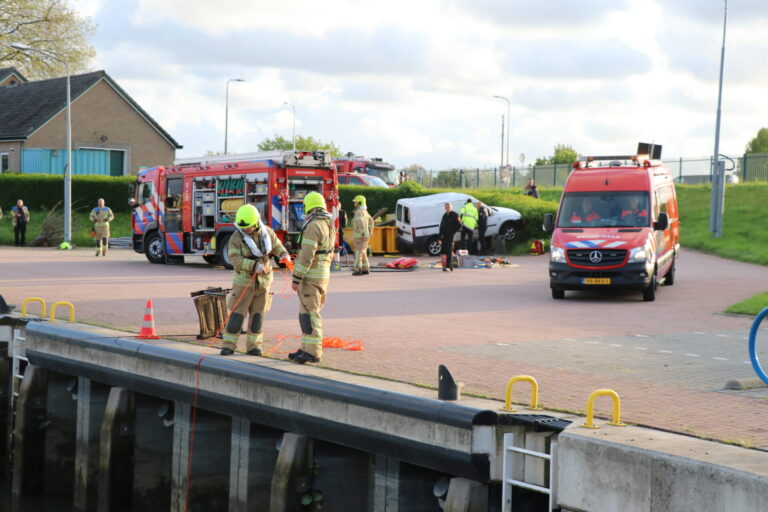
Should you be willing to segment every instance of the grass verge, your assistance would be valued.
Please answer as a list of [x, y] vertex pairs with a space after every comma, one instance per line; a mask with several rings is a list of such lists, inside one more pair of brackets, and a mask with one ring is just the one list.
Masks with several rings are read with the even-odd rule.
[[726, 313], [741, 314], [754, 316], [756, 315], [765, 308], [768, 308], [768, 292], [764, 292], [730, 306], [725, 311]]

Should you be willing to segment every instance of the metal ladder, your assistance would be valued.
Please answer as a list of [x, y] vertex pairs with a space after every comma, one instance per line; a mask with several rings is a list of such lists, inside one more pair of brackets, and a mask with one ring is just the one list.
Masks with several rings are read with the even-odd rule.
[[9, 354], [12, 359], [12, 365], [11, 372], [12, 378], [11, 395], [10, 399], [11, 403], [11, 410], [14, 410], [15, 401], [19, 394], [22, 381], [24, 377], [24, 372], [28, 364], [28, 358], [26, 357], [25, 344], [26, 338], [21, 336], [21, 331], [17, 329], [13, 329], [11, 342], [9, 345]]
[[[551, 443], [551, 454], [529, 450], [515, 446], [515, 434], [508, 433], [504, 435], [502, 502], [502, 512], [509, 512], [513, 510], [512, 495], [513, 487], [518, 487], [549, 495], [548, 511], [554, 510], [557, 506], [557, 461], [558, 443]], [[549, 487], [543, 487], [514, 479], [513, 475], [515, 470], [513, 461], [515, 452], [549, 461]]]

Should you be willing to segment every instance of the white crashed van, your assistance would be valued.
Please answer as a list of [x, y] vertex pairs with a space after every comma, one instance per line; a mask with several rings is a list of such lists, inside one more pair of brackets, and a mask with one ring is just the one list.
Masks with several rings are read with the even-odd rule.
[[[477, 199], [467, 194], [452, 192], [447, 192], [412, 198], [398, 199], [396, 207], [396, 221], [398, 240], [404, 245], [412, 248], [418, 252], [425, 252], [433, 256], [439, 255], [441, 250], [441, 243], [439, 235], [439, 225], [444, 212], [444, 203], [451, 202], [454, 211], [459, 212], [469, 198], [476, 204]], [[517, 236], [522, 218], [519, 212], [513, 209], [486, 205], [489, 210], [488, 224], [486, 232], [487, 237], [501, 236], [508, 241], [514, 240]], [[456, 239], [460, 238], [457, 233]]]

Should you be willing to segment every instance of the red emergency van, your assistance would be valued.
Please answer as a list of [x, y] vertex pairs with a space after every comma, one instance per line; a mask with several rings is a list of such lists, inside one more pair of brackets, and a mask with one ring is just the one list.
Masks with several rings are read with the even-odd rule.
[[678, 208], [673, 178], [670, 172], [659, 160], [651, 159], [646, 155], [589, 157], [575, 163], [565, 185], [555, 223], [550, 213], [545, 216], [545, 230], [552, 233], [549, 273], [551, 292], [554, 299], [563, 299], [567, 290], [602, 289], [619, 288], [641, 290], [644, 301], [654, 301], [658, 284], [674, 285], [676, 264], [680, 249]]

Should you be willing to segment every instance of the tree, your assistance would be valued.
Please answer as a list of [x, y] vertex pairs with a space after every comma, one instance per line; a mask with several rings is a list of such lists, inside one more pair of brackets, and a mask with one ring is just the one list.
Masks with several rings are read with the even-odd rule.
[[[328, 143], [323, 142], [310, 136], [306, 137], [296, 134], [296, 150], [302, 151], [329, 150], [332, 157], [338, 157], [342, 155], [340, 148], [332, 141]], [[267, 138], [260, 142], [257, 147], [260, 151], [283, 150], [293, 150], [293, 145], [292, 140], [286, 138], [280, 135], [276, 135], [272, 138]]]
[[768, 153], [768, 128], [762, 128], [758, 130], [757, 134], [747, 145], [745, 149], [746, 153]]
[[556, 144], [554, 147], [554, 155], [547, 158], [537, 158], [534, 165], [571, 164], [577, 160], [580, 154], [574, 150], [571, 146], [563, 144]]
[[95, 27], [88, 17], [79, 16], [68, 4], [68, 0], [16, 0], [0, 2], [0, 62], [4, 66], [15, 66], [28, 78], [37, 79], [63, 76], [62, 64], [55, 60], [36, 51], [20, 51], [9, 46], [16, 42], [52, 54], [68, 63], [70, 72], [74, 74], [86, 70], [90, 61], [95, 55], [95, 50], [87, 43], [87, 38], [95, 32]]

